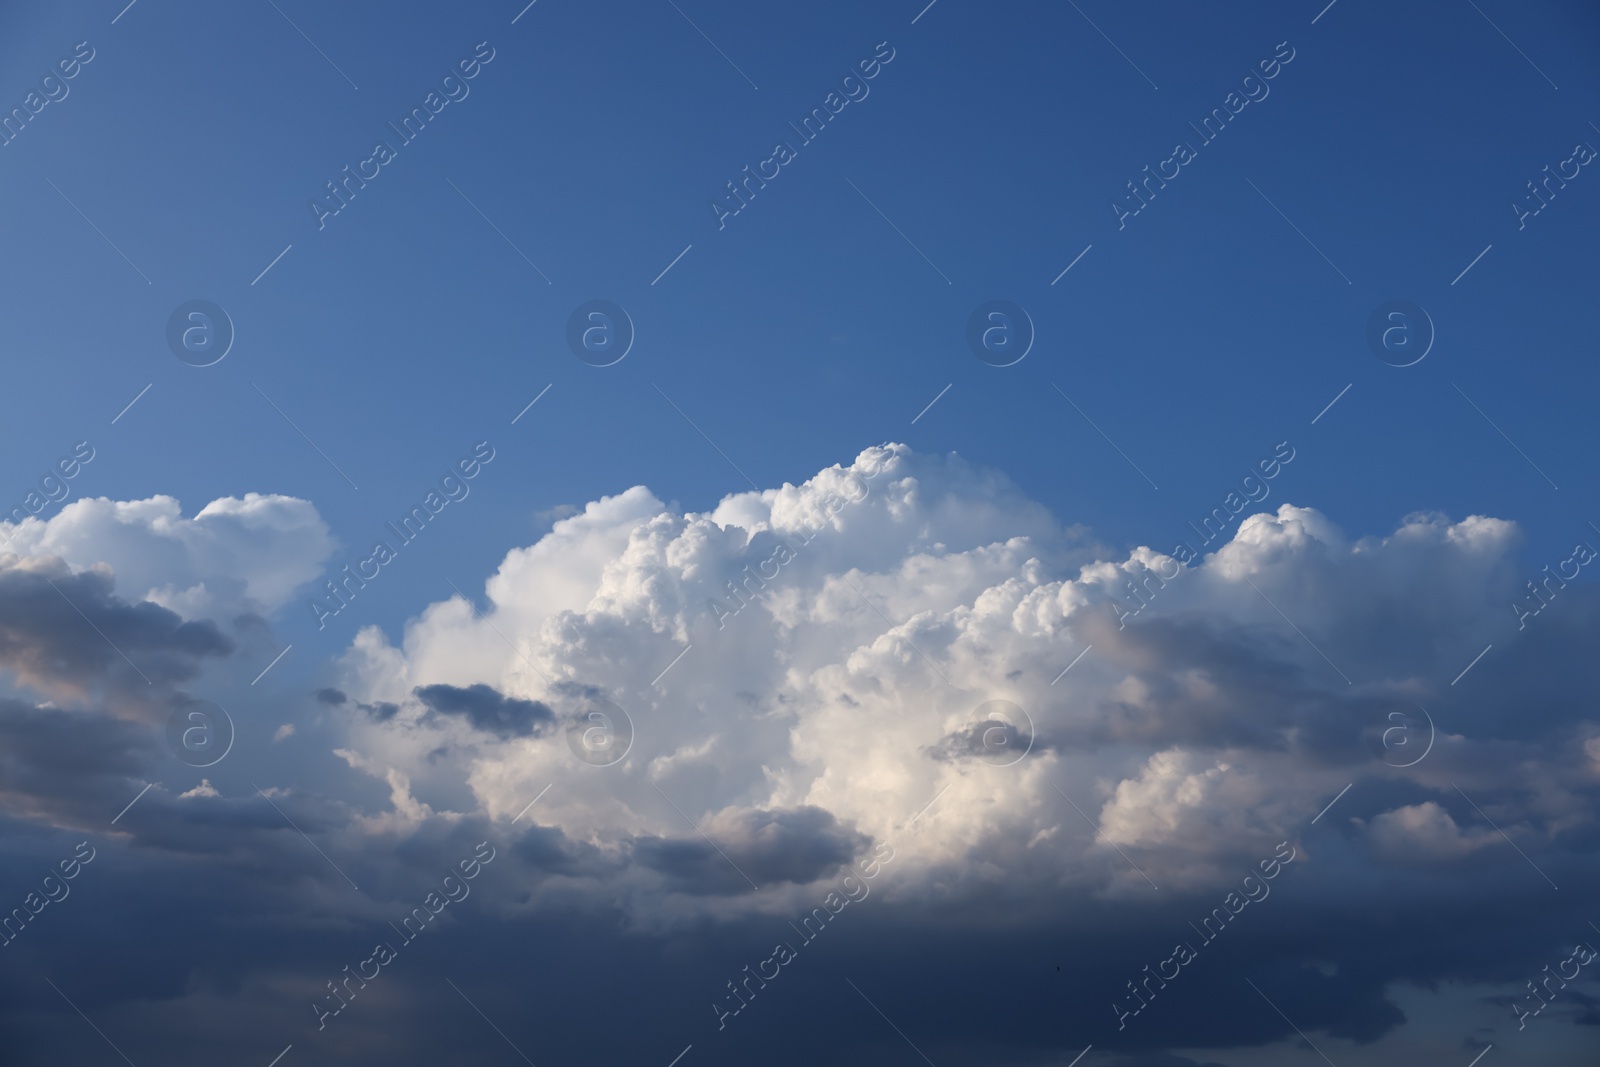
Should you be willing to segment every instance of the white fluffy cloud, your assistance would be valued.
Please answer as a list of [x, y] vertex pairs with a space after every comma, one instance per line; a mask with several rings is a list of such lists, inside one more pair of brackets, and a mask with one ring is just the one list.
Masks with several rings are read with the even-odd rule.
[[[1359, 742], [1393, 701], [1435, 695], [1505, 618], [1518, 530], [1500, 519], [1412, 514], [1388, 537], [1351, 540], [1318, 511], [1287, 505], [1242, 520], [1232, 542], [1145, 586], [1150, 606], [1120, 627], [1133, 580], [1178, 569], [1177, 560], [1143, 547], [1116, 558], [1061, 524], [1006, 479], [960, 460], [888, 444], [794, 486], [729, 495], [708, 513], [675, 514], [641, 486], [587, 505], [532, 546], [513, 549], [486, 583], [483, 617], [458, 597], [430, 605], [407, 625], [399, 648], [374, 627], [359, 634], [339, 663], [350, 705], [396, 704], [395, 714], [350, 716], [348, 743], [375, 778], [402, 776], [417, 799], [469, 794], [478, 810], [508, 820], [548, 784], [534, 819], [605, 850], [647, 837], [691, 838], [768, 813], [819, 809], [843, 829], [895, 844], [898, 892], [942, 894], [1022, 876], [1119, 895], [1148, 892], [1144, 876], [1189, 885], [1230, 878], [1229, 854], [1293, 836], [1353, 775], [1401, 776]], [[481, 685], [546, 706], [565, 724], [597, 693], [626, 710], [635, 732], [627, 760], [591, 768], [575, 759], [561, 730], [501, 740], [428, 710], [411, 693], [419, 685]], [[1460, 855], [1479, 841], [1426, 804], [1401, 809], [1370, 824], [1379, 852], [1415, 838]], [[1021, 734], [978, 713], [992, 699], [1022, 708]], [[1423, 788], [1444, 789], [1424, 767], [1408, 772]], [[1031, 726], [1028, 757], [1005, 767]]]
[[1420, 804], [1404, 806], [1381, 814], [1372, 821], [1369, 838], [1374, 847], [1389, 860], [1402, 863], [1458, 859], [1501, 839], [1488, 826], [1464, 831], [1446, 810], [1432, 800]]
[[190, 519], [184, 516], [179, 501], [167, 495], [129, 502], [90, 497], [70, 503], [47, 521], [29, 517], [18, 524], [0, 523], [6, 550], [22, 556], [58, 556], [76, 571], [107, 563], [115, 574], [118, 594], [128, 601], [150, 600], [189, 618], [211, 617], [225, 619], [243, 612], [268, 613], [285, 604], [296, 589], [315, 579], [334, 549], [334, 538], [312, 504], [294, 497], [248, 493], [243, 498], [225, 497], [209, 503]]

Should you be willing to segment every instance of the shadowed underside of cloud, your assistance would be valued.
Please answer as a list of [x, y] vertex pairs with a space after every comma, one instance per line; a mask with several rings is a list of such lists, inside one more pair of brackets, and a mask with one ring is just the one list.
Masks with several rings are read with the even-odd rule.
[[10, 669], [21, 683], [48, 694], [81, 699], [96, 686], [111, 685], [127, 693], [148, 685], [167, 687], [196, 677], [204, 660], [232, 654], [234, 644], [210, 621], [186, 621], [174, 612], [151, 602], [130, 603], [114, 595], [112, 574], [102, 566], [74, 573], [53, 557], [20, 557], [0, 555], [0, 668]]
[[139, 787], [128, 788], [154, 762], [156, 741], [150, 730], [103, 713], [34, 706], [19, 700], [0, 699], [0, 805], [8, 816], [35, 818], [54, 824], [77, 822], [85, 825], [107, 822]]
[[1213, 1061], [1202, 1062], [1187, 1057], [1164, 1052], [1148, 1052], [1120, 1055], [1103, 1061], [1095, 1067], [1226, 1067], [1226, 1065]]
[[738, 894], [778, 883], [805, 885], [833, 875], [871, 844], [866, 836], [839, 825], [832, 813], [810, 806], [784, 811], [741, 811], [713, 820], [707, 838], [643, 838], [633, 842], [633, 850], [641, 865], [665, 875], [672, 890], [698, 895]]

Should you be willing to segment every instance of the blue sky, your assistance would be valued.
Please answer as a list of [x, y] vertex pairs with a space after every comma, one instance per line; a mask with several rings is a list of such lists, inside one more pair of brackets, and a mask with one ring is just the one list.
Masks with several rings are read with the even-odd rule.
[[[1308, 441], [1296, 491], [1360, 531], [1378, 531], [1407, 509], [1512, 513], [1564, 543], [1580, 504], [1566, 505], [1453, 390], [1458, 384], [1557, 482], [1580, 486], [1561, 435], [1580, 426], [1589, 370], [1560, 354], [1576, 350], [1584, 241], [1597, 209], [1579, 181], [1520, 233], [1509, 202], [1594, 130], [1586, 123], [1585, 14], [1556, 6], [1512, 37], [1565, 87], [1555, 91], [1473, 8], [1384, 12], [1382, 33], [1348, 0], [1313, 25], [1265, 5], [1208, 13], [1169, 35], [1095, 19], [1162, 87], [1156, 91], [1076, 13], [937, 6], [913, 26], [888, 9], [854, 16], [708, 11], [696, 22], [763, 87], [755, 91], [668, 5], [627, 12], [538, 5], [513, 26], [490, 11], [383, 19], [357, 7], [296, 20], [362, 88], [354, 91], [273, 9], [129, 11], [115, 26], [23, 17], [8, 47], [23, 72], [88, 38], [97, 58], [7, 151], [10, 195], [38, 209], [11, 214], [8, 343], [22, 358], [4, 477], [22, 488], [53, 455], [49, 436], [90, 436], [150, 381], [144, 410], [109, 429], [93, 492], [206, 499], [248, 487], [306, 496], [350, 539], [403, 501], [466, 439], [499, 436], [520, 463], [515, 492], [481, 493], [479, 521], [451, 547], [487, 562], [532, 511], [643, 483], [695, 507], [719, 497], [732, 473], [650, 386], [664, 389], [761, 484], [795, 480], [869, 442], [894, 439], [999, 465], [1042, 501], [1123, 545], [1163, 538], [1277, 439]], [[347, 210], [318, 231], [307, 201], [485, 38], [498, 58]], [[707, 202], [883, 39], [897, 58], [758, 200], [719, 231]], [[1297, 57], [1149, 209], [1118, 230], [1108, 204], [1286, 39]], [[561, 339], [567, 313], [593, 295], [621, 302], [640, 327], [637, 350], [603, 374], [572, 360]], [[1373, 360], [1362, 340], [1367, 313], [1387, 298], [1416, 299], [1434, 316], [1441, 339], [1427, 361], [1401, 372]], [[1038, 323], [1036, 351], [1004, 373], [975, 362], [961, 340], [967, 313], [991, 296], [1019, 301]], [[191, 297], [219, 302], [241, 331], [229, 359], [202, 372], [168, 358], [159, 329], [174, 306]], [[255, 382], [363, 487], [358, 496], [250, 388]], [[1054, 381], [1164, 488], [1157, 494], [1049, 387]], [[553, 280], [548, 285], [452, 190], [452, 180]], [[47, 183], [56, 183], [152, 280], [145, 283]], [[948, 285], [849, 185], [852, 180], [951, 278]], [[1248, 184], [1253, 182], [1352, 279], [1348, 285]], [[521, 404], [554, 382], [537, 415], [508, 426]], [[1309, 420], [1352, 381], [1337, 417]], [[1449, 281], [1488, 244], [1496, 247], [1454, 288]], [[953, 390], [913, 428], [911, 418], [949, 383]], [[249, 281], [289, 243], [295, 247], [253, 288]], [[688, 244], [695, 247], [653, 288], [648, 282]], [[1087, 245], [1094, 247], [1059, 284], [1048, 284]]]
[[[0, 495], [11, 509], [81, 440], [95, 452], [17, 546], [19, 575], [49, 572], [111, 611], [150, 600], [230, 647], [169, 626], [147, 639], [150, 694], [126, 686], [121, 659], [87, 682], [65, 666], [106, 655], [100, 638], [41, 625], [2, 666], [18, 723], [59, 705], [158, 737], [167, 702], [197, 695], [236, 711], [240, 746], [206, 778], [229, 803], [262, 807], [258, 787], [316, 796], [326, 834], [408, 809], [383, 768], [401, 768], [431, 812], [385, 848], [455, 850], [447, 826], [506, 824], [496, 788], [539, 762], [506, 754], [568, 714], [561, 688], [608, 658], [642, 677], [601, 684], [614, 700], [672, 722], [671, 738], [634, 756], [649, 782], [663, 782], [751, 704], [821, 702], [869, 635], [808, 634], [847, 579], [968, 704], [1025, 690], [1033, 656], [992, 637], [993, 677], [959, 657], [955, 638], [1008, 582], [1077, 584], [1099, 622], [1069, 621], [1081, 594], [1061, 591], [1056, 662], [1123, 640], [1094, 566], [1173, 548], [1284, 441], [1294, 457], [1271, 478], [1255, 531], [1153, 607], [1147, 647], [1070, 700], [1044, 682], [1032, 699], [1064, 701], [1039, 737], [1077, 730], [1077, 709], [1113, 709], [1078, 786], [1104, 782], [1105, 819], [1147, 785], [1162, 751], [1224, 753], [1243, 734], [1196, 708], [1163, 712], [1208, 726], [1141, 733], [1117, 716], [1201, 671], [1219, 691], [1281, 695], [1281, 706], [1341, 700], [1460, 700], [1456, 780], [1510, 755], [1558, 764], [1591, 735], [1573, 650], [1596, 623], [1587, 570], [1524, 630], [1507, 604], [1526, 582], [1600, 534], [1592, 477], [1592, 301], [1600, 183], [1574, 146], [1600, 147], [1595, 9], [1582, 3], [1116, 5], [818, 4], [784, 9], [724, 3], [307, 5], [290, 0], [217, 5], [117, 1], [0, 15], [0, 110], [19, 106], [75, 47], [91, 57], [0, 151], [9, 414], [0, 433]], [[783, 501], [827, 492], [826, 470], [892, 441], [891, 483], [793, 567], [795, 596], [708, 653], [702, 601], [787, 528]], [[795, 852], [818, 856], [884, 837], [824, 785], [850, 761], [799, 742], [783, 754], [819, 777], [765, 794], [723, 764], [690, 821], [762, 842], [751, 812], [794, 812]], [[152, 838], [105, 836], [128, 885], [236, 884], [238, 867], [185, 866], [180, 795], [201, 778], [131, 735], [92, 775], [114, 797], [159, 780], [173, 825]], [[721, 946], [776, 902], [698, 912], [686, 902], [723, 892], [639, 883], [614, 871], [631, 922], [715, 972]], [[495, 459], [324, 628], [307, 602], [486, 440]], [[1189, 1034], [1176, 1015], [1103, 1064], [1312, 1062], [1275, 1031]], [[1386, 1031], [1364, 1000], [1323, 1031], [1394, 1063], [1470, 1030], [1464, 994], [1408, 1007], [1412, 1029]], [[935, 919], [960, 834], [917, 857], [857, 945], [894, 944]], [[589, 796], [548, 825], [551, 853], [625, 839], [656, 875], [689, 827], [607, 821], [608, 799]], [[1383, 779], [1347, 839], [1378, 879], [1402, 832], [1438, 830], [1430, 793]], [[595, 298], [625, 308], [637, 336], [622, 362], [597, 368], [568, 349], [568, 316]], [[968, 350], [968, 317], [990, 299], [1022, 306], [1036, 334], [1022, 362], [994, 368]], [[1460, 980], [1503, 995], [1514, 953], [1402, 976], [1376, 947], [1343, 967], [1386, 981], [1391, 1002], [1420, 995], [1402, 981]], [[167, 347], [168, 317], [194, 299], [224, 308], [236, 337], [221, 362], [196, 368]], [[1423, 307], [1436, 335], [1420, 363], [1392, 367], [1367, 345], [1368, 318], [1396, 299]], [[554, 895], [502, 901], [462, 946], [550, 935], [572, 903]], [[975, 1026], [937, 1039], [949, 1062], [1044, 1063], [1076, 1038], [1001, 1040]], [[6, 821], [31, 842], [87, 825], [17, 771], [4, 785]], [[171, 534], [209, 503], [254, 493], [293, 498], [250, 534]], [[1564, 856], [1593, 819], [1594, 781], [1527, 823]], [[335, 216], [309, 206], [381, 139], [396, 152]], [[735, 216], [711, 205], [781, 140], [796, 154]], [[1135, 216], [1112, 208], [1182, 140], [1195, 154]], [[181, 502], [178, 519], [93, 516], [76, 501], [160, 498]], [[650, 677], [698, 641], [703, 692], [671, 694]], [[322, 964], [286, 956], [219, 982], [218, 998]], [[1032, 874], [1019, 890], [1038, 929], [1087, 938], [1080, 914], [1058, 923]], [[61, 1004], [41, 1001], [0, 1028], [39, 1049]], [[1481, 849], [1455, 796], [1439, 870]], [[1545, 1037], [1551, 1064], [1594, 1046], [1589, 1016]], [[790, 127], [836, 91], [856, 96], [807, 144]], [[434, 91], [455, 95], [408, 144], [390, 128]], [[783, 765], [781, 739], [762, 734], [736, 747], [746, 766]], [[1211, 141], [1192, 128], [1234, 93], [1252, 96]], [[435, 740], [464, 763], [407, 748], [441, 723], [471, 731]], [[1579, 168], [1534, 216], [1527, 183]], [[1515, 693], [1540, 693], [1536, 727], [1507, 726]], [[1468, 698], [1449, 679], [1472, 661], [1495, 688]], [[809, 1054], [864, 1055], [882, 1035], [846, 1036]], [[800, 695], [794, 675], [742, 673], [767, 659], [817, 672]], [[34, 997], [47, 955], [0, 978]], [[437, 707], [411, 691], [432, 683], [479, 694]], [[960, 937], [927, 971], [945, 973], [978, 950]], [[490, 616], [492, 633], [448, 605], [458, 589]], [[1155, 949], [1098, 946], [1111, 971]], [[404, 877], [374, 860], [372, 880], [400, 899]], [[1194, 857], [1173, 878], [1215, 896]], [[1439, 910], [1485, 922], [1487, 896]], [[1279, 614], [1234, 595], [1244, 573]], [[117, 1012], [132, 988], [107, 981], [101, 1006]], [[544, 887], [539, 849], [524, 845], [525, 876]], [[656, 1004], [666, 1063], [676, 1015]], [[1156, 920], [1131, 904], [1107, 928]], [[686, 565], [726, 536], [728, 559]], [[88, 943], [64, 922], [56, 952]], [[496, 633], [516, 654], [486, 662]]]

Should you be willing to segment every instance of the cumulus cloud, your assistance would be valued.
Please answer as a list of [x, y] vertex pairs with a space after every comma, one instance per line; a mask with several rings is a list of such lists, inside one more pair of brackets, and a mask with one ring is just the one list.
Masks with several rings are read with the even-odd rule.
[[1369, 836], [1374, 847], [1387, 859], [1403, 863], [1453, 860], [1466, 856], [1501, 838], [1487, 826], [1465, 832], [1445, 808], [1432, 800], [1419, 804], [1403, 806], [1380, 814], [1371, 821]]
[[[1124, 898], [1146, 893], [1152, 878], [1189, 890], [1220, 883], [1263, 842], [1290, 838], [1354, 776], [1399, 779], [1378, 745], [1392, 710], [1436, 698], [1473, 651], [1504, 628], [1520, 534], [1510, 521], [1410, 514], [1388, 536], [1351, 538], [1317, 510], [1291, 505], [1244, 518], [1232, 540], [1186, 564], [1147, 546], [1112, 554], [1054, 519], [1000, 474], [888, 444], [794, 486], [731, 494], [708, 512], [674, 512], [641, 486], [560, 517], [536, 544], [512, 550], [486, 583], [483, 610], [456, 597], [425, 607], [394, 645], [376, 628], [361, 631], [341, 658], [338, 695], [367, 713], [342, 719], [379, 776], [398, 768], [422, 791], [467, 787], [477, 813], [508, 819], [552, 781], [538, 819], [573, 839], [632, 852], [656, 871], [728, 861], [745, 823], [799, 810], [828, 818], [796, 824], [794, 846], [837, 859], [841, 841], [894, 841], [897, 894], [979, 893], [1002, 878], [1024, 877]], [[603, 770], [576, 764], [562, 730], [596, 696], [623, 710], [634, 731], [627, 760]], [[1432, 833], [1433, 849], [1447, 848], [1437, 823], [1393, 816], [1373, 824], [1379, 844]], [[1544, 800], [1573, 829], [1580, 762], [1573, 762]], [[1445, 783], [1425, 764], [1409, 780], [1444, 803]], [[996, 699], [1020, 707], [1026, 722], [1005, 722], [977, 710]], [[1495, 787], [1526, 783], [1531, 764]]]
[[61, 558], [77, 571], [104, 563], [115, 573], [120, 595], [161, 605], [189, 618], [229, 618], [246, 613], [267, 614], [286, 604], [296, 590], [316, 578], [336, 544], [313, 504], [283, 495], [248, 493], [242, 498], [226, 497], [210, 502], [192, 517], [184, 517], [179, 501], [167, 495], [129, 502], [90, 497], [70, 503], [49, 519], [28, 518], [17, 524], [0, 521], [0, 535], [9, 551], [25, 556]]
[[[1242, 519], [1233, 539], [1185, 563], [1149, 545], [1114, 550], [1057, 521], [1000, 474], [887, 444], [793, 486], [731, 494], [704, 512], [675, 510], [642, 486], [552, 515], [548, 534], [509, 551], [472, 604], [459, 595], [421, 607], [396, 638], [362, 629], [302, 702], [257, 722], [296, 762], [323, 744], [322, 766], [241, 781], [227, 765], [141, 794], [161, 753], [152, 733], [94, 710], [91, 690], [137, 680], [74, 604], [172, 694], [230, 646], [215, 625], [135, 596], [218, 597], [266, 611], [306, 568], [258, 561], [279, 587], [244, 579], [224, 595], [187, 547], [134, 582], [85, 555], [0, 557], [0, 662], [71, 709], [0, 699], [0, 800], [22, 821], [97, 828], [136, 795], [139, 807], [112, 830], [146, 866], [136, 885], [169, 901], [217, 892], [265, 933], [226, 979], [184, 965], [164, 974], [172, 1008], [209, 980], [249, 990], [306, 1023], [304, 1001], [438, 882], [440, 866], [490, 840], [501, 853], [464, 906], [440, 919], [499, 978], [526, 974], [525, 944], [556, 945], [551, 959], [606, 959], [704, 1013], [704, 997], [814, 907], [877, 847], [893, 854], [843, 919], [860, 938], [828, 937], [853, 974], [959, 961], [975, 1010], [926, 1023], [946, 1048], [982, 1041], [984, 1062], [1062, 1062], [1061, 1007], [1106, 1003], [1284, 841], [1298, 857], [1198, 966], [1217, 968], [1232, 951], [1300, 1027], [1362, 1043], [1404, 1023], [1390, 993], [1397, 983], [1510, 982], [1525, 969], [1522, 946], [1467, 944], [1460, 936], [1489, 900], [1539, 926], [1529, 952], [1581, 920], [1543, 881], [1583, 884], [1599, 855], [1600, 729], [1589, 708], [1600, 607], [1576, 585], [1527, 641], [1515, 628], [1517, 526], [1501, 519], [1410, 514], [1383, 536], [1351, 536], [1318, 510], [1290, 505]], [[1201, 1050], [1297, 1039], [1270, 1011], [1239, 1012], [1237, 987], [1191, 980], [1150, 1008], [1172, 1022], [1124, 1032], [1114, 1063], [1207, 1063], [1156, 1050], [1176, 1030]], [[395, 977], [359, 1003], [378, 1031], [432, 995], [419, 978]], [[1062, 947], [1058, 987], [1017, 980], [1016, 963]], [[1406, 927], [1397, 899], [1428, 900], [1428, 923]], [[193, 959], [235, 926], [190, 932]], [[1495, 649], [1459, 687], [1450, 681], [1491, 640]], [[1321, 967], [1361, 940], [1361, 966]], [[831, 1008], [792, 982], [797, 1010]], [[1526, 866], [1489, 820], [1539, 864]]]

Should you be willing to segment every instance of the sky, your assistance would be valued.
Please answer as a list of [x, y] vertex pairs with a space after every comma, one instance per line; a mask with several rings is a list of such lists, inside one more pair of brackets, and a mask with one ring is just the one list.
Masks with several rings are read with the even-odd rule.
[[1581, 2], [974, 4], [960, 0], [757, 6], [708, 1], [341, 4], [97, 0], [0, 11], [0, 332], [10, 395], [0, 446], [0, 1063], [359, 1064], [859, 1062], [1101, 1067], [1593, 1063], [1600, 1041], [1596, 686], [1600, 509], [1592, 481], [1594, 239], [1600, 219], [1600, 12]]

